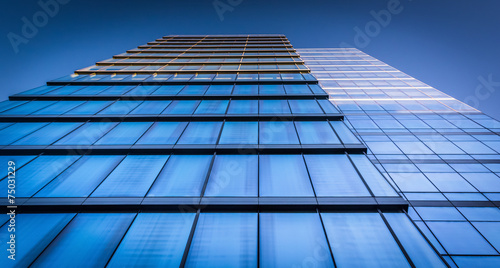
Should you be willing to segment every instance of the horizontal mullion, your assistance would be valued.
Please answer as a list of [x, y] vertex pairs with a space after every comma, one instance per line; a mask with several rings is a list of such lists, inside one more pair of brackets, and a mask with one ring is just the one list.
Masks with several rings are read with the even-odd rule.
[[301, 94], [295, 95], [292, 94], [288, 95], [13, 95], [8, 98], [12, 101], [31, 100], [108, 100], [206, 100], [226, 100], [230, 99], [239, 100], [248, 100], [271, 99], [275, 100], [280, 99], [328, 99], [328, 94]]
[[165, 58], [217, 58], [300, 58], [300, 56], [298, 55], [247, 55], [243, 54], [239, 55], [211, 55], [213, 56], [205, 55], [198, 55], [200, 56], [192, 55], [186, 55], [182, 54], [174, 55], [159, 55], [155, 56], [147, 55], [140, 55], [144, 53], [134, 53], [134, 55], [114, 55], [113, 58], [156, 58], [160, 59]]
[[132, 50], [127, 50], [126, 53], [167, 53], [165, 52], [172, 53], [187, 53], [185, 52], [194, 53], [253, 53], [272, 53], [289, 52], [296, 53], [296, 49], [280, 49], [272, 50], [268, 49], [256, 50], [207, 50], [200, 49], [196, 50], [193, 49], [191, 50], [165, 50], [143, 49], [145, 50], [137, 49], [130, 49]]
[[[375, 212], [379, 211], [388, 212], [402, 212], [407, 210], [408, 204], [404, 199], [397, 197], [391, 199], [366, 197], [331, 197], [327, 198], [281, 197], [235, 197], [231, 198], [221, 197], [202, 198], [198, 197], [140, 197], [104, 198], [91, 197], [87, 198], [21, 198], [15, 199], [20, 213], [79, 212], [181, 212], [182, 208], [190, 207], [203, 212], [281, 212], [285, 211], [292, 212]], [[3, 212], [8, 212], [6, 206], [2, 206]]]
[[[169, 65], [182, 65], [180, 66], [189, 65], [241, 65], [239, 64], [246, 65], [256, 65], [254, 64], [263, 65], [275, 65], [282, 64], [286, 65], [299, 64], [304, 64], [304, 61], [287, 61], [265, 62], [258, 61], [252, 62], [245, 61], [231, 62], [106, 62], [102, 61], [95, 64], [98, 66], [107, 66], [118, 65], [122, 66], [137, 65], [156, 65], [160, 66]], [[333, 78], [329, 80], [334, 80]]]
[[131, 74], [129, 75], [138, 74], [171, 74], [175, 73], [188, 74], [205, 73], [209, 74], [221, 73], [227, 74], [228, 73], [257, 73], [255, 72], [264, 73], [310, 73], [310, 69], [257, 69], [253, 70], [101, 70], [97, 71], [93, 70], [79, 70], [75, 71], [75, 74], [83, 75], [84, 74], [97, 74], [95, 75], [104, 74]]
[[243, 80], [214, 81], [166, 81], [162, 82], [156, 81], [81, 81], [75, 80], [77, 81], [51, 81], [47, 82], [47, 85], [112, 85], [183, 85], [200, 84], [207, 85], [205, 84], [215, 85], [238, 84], [307, 84], [318, 84], [318, 80], [252, 80], [254, 81]]
[[145, 122], [180, 121], [220, 121], [224, 120], [231, 121], [322, 121], [326, 120], [337, 121], [343, 120], [343, 115], [339, 113], [337, 114], [308, 114], [304, 115], [296, 114], [287, 115], [279, 114], [247, 115], [229, 115], [225, 114], [217, 115], [142, 115], [81, 115], [76, 115], [38, 116], [32, 116], [28, 115], [24, 116], [0, 116], [0, 122], [88, 122], [100, 122], [104, 120], [108, 122]]
[[118, 155], [122, 154], [133, 155], [154, 155], [177, 154], [194, 155], [215, 154], [281, 154], [343, 154], [347, 153], [358, 154], [366, 153], [367, 149], [362, 144], [345, 146], [343, 145], [87, 145], [74, 145], [24, 146], [12, 145], [6, 146], [0, 149], [0, 155], [32, 155], [36, 154], [53, 155], [81, 155], [83, 151], [87, 155]]

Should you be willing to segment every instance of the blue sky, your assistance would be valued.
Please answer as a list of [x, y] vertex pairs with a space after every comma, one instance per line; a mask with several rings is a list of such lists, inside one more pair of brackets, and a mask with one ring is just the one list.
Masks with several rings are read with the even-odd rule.
[[[319, 47], [337, 47], [349, 44], [458, 99], [464, 101], [500, 120], [500, 36], [498, 29], [500, 22], [500, 1], [494, 0], [472, 1], [391, 0], [341, 1], [310, 0], [306, 1], [222, 0], [186, 0], [182, 1], [152, 0], [131, 1], [61, 0], [40, 0], [51, 8], [47, 11], [35, 0], [16, 1], [10, 0], [0, 12], [2, 38], [0, 42], [1, 55], [0, 70], [3, 80], [0, 90], [0, 99], [4, 101], [9, 95], [41, 85], [48, 80], [71, 73], [76, 69], [88, 66], [164, 35], [175, 34], [222, 34], [281, 33], [286, 34], [296, 48]], [[359, 31], [367, 34], [364, 38], [360, 37]], [[34, 23], [31, 28], [24, 25]]]

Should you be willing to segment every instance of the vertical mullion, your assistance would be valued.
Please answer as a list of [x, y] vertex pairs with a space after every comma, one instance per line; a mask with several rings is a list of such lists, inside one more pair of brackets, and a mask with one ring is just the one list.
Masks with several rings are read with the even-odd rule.
[[55, 235], [53, 239], [49, 243], [38, 255], [31, 263], [29, 266], [30, 268], [45, 251], [57, 238], [67, 227], [74, 219], [79, 213], [75, 213], [75, 214], [68, 222], [58, 233], [59, 234]]
[[372, 197], [375, 198], [375, 196], [374, 194], [363, 177], [361, 173], [358, 169], [356, 165], [355, 165], [353, 161], [347, 152], [345, 154], [353, 167], [363, 183], [369, 192]]
[[326, 240], [330, 253], [334, 266], [335, 267], [337, 267], [334, 257], [333, 253], [328, 236], [324, 224], [321, 213], [320, 212], [318, 208], [317, 207], [316, 211], [319, 216], [322, 227]]
[[188, 255], [190, 248], [194, 235], [195, 230], [196, 228], [200, 213], [200, 209], [198, 209], [196, 213], [195, 219], [194, 219], [193, 223], [185, 249], [183, 255], [179, 268], [184, 268], [187, 260]]
[[386, 226], [390, 232], [394, 239], [397, 244], [407, 260], [410, 266], [414, 268], [416, 267], [415, 265], [408, 254], [390, 225], [387, 220], [383, 214], [380, 209], [377, 209], [379, 214], [383, 220]]
[[136, 214], [129, 225], [127, 229], [123, 235], [119, 242], [115, 248], [113, 252], [110, 256], [107, 262], [106, 262], [105, 266], [106, 268], [113, 257], [120, 245], [130, 229], [139, 214], [139, 212], [138, 212], [134, 214]]

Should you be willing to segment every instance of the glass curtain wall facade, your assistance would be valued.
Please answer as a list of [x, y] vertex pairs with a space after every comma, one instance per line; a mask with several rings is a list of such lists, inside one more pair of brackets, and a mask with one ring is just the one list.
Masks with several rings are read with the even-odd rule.
[[[234, 36], [166, 36], [36, 88], [12, 96], [0, 105], [0, 160], [15, 166], [15, 202], [9, 204], [8, 190], [12, 182], [7, 174], [0, 180], [3, 209], [8, 213], [10, 205], [17, 205], [15, 261], [8, 259], [9, 252], [3, 251], [0, 267], [166, 267], [446, 267], [479, 262], [493, 264], [497, 261], [495, 239], [497, 194], [491, 192], [497, 184], [494, 121], [477, 112], [456, 110], [460, 103], [356, 50], [295, 50], [284, 35], [238, 35]], [[388, 103], [393, 110], [371, 103], [368, 109], [356, 100], [370, 97], [372, 87], [374, 92], [408, 94], [404, 106]], [[378, 84], [368, 87], [371, 75], [358, 84], [347, 73], [362, 76], [366, 73], [383, 75], [374, 80], [389, 84], [387, 92]], [[6, 242], [11, 234], [9, 216], [3, 213], [0, 217], [0, 239]], [[432, 106], [421, 102], [417, 92], [431, 92]], [[445, 112], [436, 109], [438, 102], [451, 109]], [[340, 80], [358, 85], [348, 88]], [[436, 140], [424, 139], [429, 135], [442, 137]], [[355, 68], [351, 72], [331, 68]], [[344, 57], [337, 63], [336, 56]]]
[[345, 116], [344, 122], [368, 148], [367, 155], [388, 180], [410, 204], [408, 215], [451, 267], [500, 267], [500, 180], [498, 176], [500, 171], [500, 123], [488, 116], [465, 104], [356, 49], [298, 49], [297, 51], [328, 94], [330, 99]]

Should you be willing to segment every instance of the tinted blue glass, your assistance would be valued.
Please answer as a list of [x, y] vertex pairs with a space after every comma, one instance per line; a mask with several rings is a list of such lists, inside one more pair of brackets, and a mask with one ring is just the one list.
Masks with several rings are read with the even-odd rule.
[[482, 143], [478, 141], [472, 141], [470, 142], [466, 141], [462, 142], [458, 141], [453, 142], [463, 150], [467, 153], [472, 154], [494, 154], [495, 152], [488, 147], [486, 146]]
[[104, 109], [104, 110], [100, 111], [99, 114], [106, 115], [118, 114], [122, 115], [127, 114], [134, 109], [140, 104], [143, 102], [141, 101], [117, 101]]
[[206, 95], [230, 95], [232, 91], [233, 87], [233, 85], [211, 85], [208, 89], [206, 93]]
[[[14, 156], [0, 156], [0, 163], [4, 163], [8, 164], [9, 161], [13, 161], [15, 164], [15, 169], [18, 170], [27, 163], [35, 158], [37, 156], [25, 156], [18, 155]], [[0, 177], [0, 179], [3, 178], [7, 177], [7, 173], [2, 177]]]
[[189, 122], [156, 122], [140, 139], [136, 144], [175, 144], [186, 127]]
[[101, 122], [89, 122], [80, 127], [69, 134], [65, 136], [56, 142], [55, 145], [90, 145], [99, 139], [110, 130], [119, 123]]
[[259, 122], [259, 140], [260, 144], [300, 144], [296, 133], [295, 128], [292, 122], [268, 121], [270, 122]]
[[259, 100], [259, 113], [262, 114], [290, 114], [290, 109], [287, 101], [285, 100]]
[[50, 86], [45, 85], [35, 88], [19, 93], [21, 95], [41, 95], [47, 92], [60, 88], [60, 86]]
[[391, 178], [395, 181], [401, 191], [416, 192], [437, 192], [437, 190], [425, 177], [425, 176], [420, 173], [390, 173]]
[[258, 122], [226, 122], [223, 128], [220, 139], [219, 144], [258, 144]]
[[43, 115], [59, 115], [64, 113], [84, 103], [84, 101], [59, 101], [59, 102], [37, 111], [32, 114]]
[[4, 129], [0, 130], [0, 137], [2, 137], [2, 139], [0, 139], [0, 145], [8, 145], [21, 138], [39, 129], [48, 124], [49, 123], [16, 123]]
[[81, 89], [85, 87], [86, 86], [78, 86], [72, 85], [69, 85], [62, 87], [48, 92], [43, 95], [68, 95]]
[[189, 234], [192, 226], [195, 214], [191, 213], [140, 213], [136, 218], [114, 254], [107, 267], [137, 267], [141, 266], [148, 267], [177, 267], [180, 265]]
[[107, 156], [94, 155], [90, 156], [84, 156], [77, 161], [71, 166], [53, 180], [34, 196], [38, 197], [87, 197], [121, 161], [125, 157], [121, 156]]
[[33, 267], [42, 267], [46, 266], [57, 267], [74, 267], [75, 263], [90, 267], [104, 267], [130, 225], [135, 215], [134, 213], [122, 214], [99, 213], [93, 214], [78, 214], [70, 223], [45, 250], [39, 257], [33, 265]]
[[6, 110], [11, 109], [20, 105], [27, 103], [27, 101], [2, 101], [4, 102], [0, 102], [0, 112], [2, 112]]
[[469, 268], [473, 268], [477, 267], [486, 268], [496, 268], [500, 266], [500, 257], [498, 256], [453, 256], [453, 260], [460, 266], [458, 267]]
[[326, 114], [327, 113], [339, 113], [339, 112], [329, 100], [317, 100], [320, 105]]
[[[16, 172], [16, 177], [24, 178], [22, 180], [18, 179], [16, 181], [16, 197], [30, 197], [38, 191], [55, 177], [63, 171], [81, 156], [40, 156]], [[7, 180], [5, 179], [0, 182], [0, 186], [7, 190]], [[7, 196], [7, 191], [5, 191], [0, 193], [1, 196]]]
[[263, 85], [259, 85], [259, 94], [262, 95], [284, 95], [285, 93], [283, 85], [281, 84], [274, 85], [262, 84]]
[[136, 96], [149, 95], [157, 89], [158, 89], [159, 86], [140, 85], [127, 92], [125, 95], [132, 95]]
[[229, 101], [227, 100], [203, 100], [198, 107], [195, 112], [195, 114], [225, 114]]
[[497, 231], [500, 230], [500, 222], [471, 222], [474, 226], [498, 251], [500, 248], [500, 232]]
[[179, 140], [177, 144], [215, 144], [217, 141], [222, 124], [222, 122], [190, 122], [186, 129]]
[[99, 186], [92, 194], [93, 197], [143, 197], [146, 193], [162, 168], [169, 156], [151, 155], [128, 155]]
[[460, 212], [470, 221], [500, 221], [500, 209], [499, 209], [495, 207], [459, 207]]
[[322, 213], [323, 221], [335, 261], [338, 267], [410, 267], [404, 255], [385, 224], [378, 213]]
[[[500, 178], [496, 175], [492, 173], [461, 173], [461, 177], [462, 176], [476, 188], [480, 191], [485, 192], [500, 192]], [[457, 169], [460, 167], [455, 167], [453, 168]], [[463, 163], [461, 166], [464, 167]]]
[[122, 122], [117, 126], [110, 131], [103, 137], [94, 144], [99, 145], [109, 145], [130, 144], [134, 144], [142, 135], [152, 124], [151, 122]]
[[415, 227], [411, 221], [409, 220], [407, 216], [401, 213], [385, 213], [384, 215], [402, 245], [416, 267], [446, 267], [446, 266], [429, 244]]
[[346, 155], [304, 155], [307, 167], [317, 196], [370, 196], [369, 192], [349, 160]]
[[311, 90], [309, 88], [306, 84], [286, 84], [285, 86], [285, 90], [287, 95], [296, 94], [312, 94]]
[[296, 121], [295, 124], [296, 128], [301, 144], [340, 144], [340, 141], [335, 134], [333, 130], [327, 121]]
[[[7, 258], [7, 253], [2, 254], [3, 256], [0, 260], [0, 267], [28, 267], [52, 240], [66, 225], [75, 214], [69, 214], [59, 213], [57, 214], [22, 214], [16, 215], [15, 237], [16, 243], [15, 261]], [[5, 243], [8, 241], [7, 237], [11, 234], [8, 230], [8, 225], [4, 225], [0, 230], [0, 236]]]
[[311, 88], [311, 91], [317, 94], [323, 94], [327, 93], [318, 85], [314, 84], [309, 84], [309, 88]]
[[260, 196], [314, 196], [308, 174], [303, 159], [301, 155], [259, 155], [259, 190]]
[[365, 155], [351, 155], [350, 156], [361, 175], [375, 196], [397, 196], [397, 193], [395, 191], [381, 174], [376, 168], [368, 159]]
[[235, 95], [258, 95], [258, 85], [244, 85], [238, 84], [236, 85], [235, 85], [233, 93]]
[[159, 114], [172, 102], [170, 101], [145, 101], [131, 112], [129, 113], [132, 114], [141, 114], [154, 115]]
[[98, 94], [101, 95], [122, 95], [134, 88], [136, 86], [113, 86], [108, 89]]
[[289, 100], [289, 102], [291, 109], [292, 113], [296, 114], [313, 113], [323, 114], [323, 112], [316, 101], [317, 100]]
[[108, 88], [110, 87], [108, 86], [99, 86], [91, 85], [93, 86], [88, 86], [81, 89], [75, 92], [71, 93], [71, 95], [96, 95]]
[[415, 207], [415, 209], [423, 220], [445, 220], [464, 221], [465, 219], [457, 210], [456, 208], [452, 207]]
[[197, 225], [186, 263], [186, 267], [257, 267], [257, 213], [201, 213]]
[[184, 87], [184, 85], [162, 85], [164, 86], [160, 86], [157, 90], [152, 93], [152, 95], [177, 95]]
[[261, 213], [259, 222], [260, 224], [260, 267], [299, 267], [306, 266], [313, 262], [315, 267], [334, 267], [326, 239], [318, 214], [314, 213]]
[[15, 123], [0, 123], [0, 130], [8, 127], [9, 126], [13, 125]]
[[213, 165], [205, 192], [204, 196], [257, 196], [258, 192], [258, 155], [217, 155]]
[[112, 101], [89, 101], [65, 113], [67, 115], [92, 115], [97, 113], [112, 103]]
[[258, 114], [258, 100], [231, 100], [227, 113], [228, 114]]
[[[450, 254], [496, 254], [496, 252], [476, 230], [467, 222], [427, 222], [427, 224], [439, 241]], [[464, 241], [468, 241], [465, 244]]]
[[36, 131], [13, 143], [13, 145], [50, 145], [76, 128], [82, 125], [84, 123], [59, 123], [55, 122], [48, 125]]
[[471, 184], [469, 183], [462, 177], [457, 173], [425, 173], [426, 177], [442, 192], [476, 192], [477, 190], [473, 188]]
[[178, 94], [181, 95], [203, 95], [208, 88], [208, 86], [206, 85], [188, 85]]
[[191, 115], [195, 110], [198, 105], [199, 105], [200, 101], [189, 101], [185, 100], [183, 101], [174, 101], [161, 113], [164, 114], [186, 114]]
[[2, 114], [21, 115], [27, 115], [42, 109], [46, 107], [55, 103], [57, 103], [54, 101], [33, 101], [20, 105], [14, 108], [2, 112]]
[[172, 155], [155, 182], [147, 196], [200, 196], [203, 185], [205, 181], [210, 164], [213, 156], [211, 155]]
[[330, 121], [330, 123], [341, 140], [344, 144], [357, 144], [361, 143], [347, 127], [343, 122], [339, 121]]

